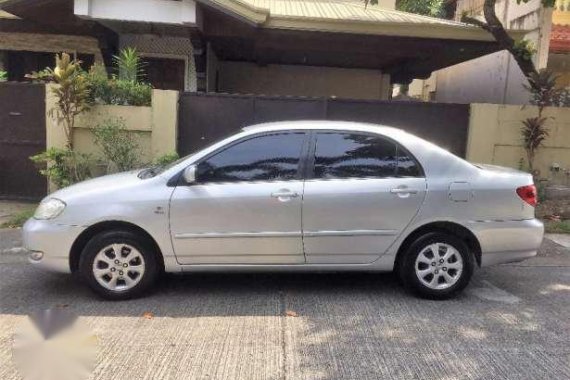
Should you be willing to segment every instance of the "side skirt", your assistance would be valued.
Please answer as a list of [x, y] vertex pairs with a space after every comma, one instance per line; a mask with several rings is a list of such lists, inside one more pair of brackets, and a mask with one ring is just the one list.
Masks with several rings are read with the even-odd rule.
[[352, 271], [357, 272], [361, 271], [376, 272], [391, 272], [394, 267], [395, 256], [390, 255], [384, 255], [374, 262], [367, 264], [294, 264], [272, 265], [258, 264], [254, 265], [230, 264], [214, 264], [180, 265], [180, 270], [169, 270], [169, 272], [198, 272], [267, 272], [329, 272]]

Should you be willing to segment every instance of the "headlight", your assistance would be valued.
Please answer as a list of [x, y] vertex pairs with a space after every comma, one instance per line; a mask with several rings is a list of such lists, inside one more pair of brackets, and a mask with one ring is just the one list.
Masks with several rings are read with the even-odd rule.
[[56, 218], [58, 216], [62, 213], [66, 206], [65, 202], [55, 198], [51, 198], [44, 201], [42, 201], [36, 210], [33, 217], [36, 219], [43, 220]]

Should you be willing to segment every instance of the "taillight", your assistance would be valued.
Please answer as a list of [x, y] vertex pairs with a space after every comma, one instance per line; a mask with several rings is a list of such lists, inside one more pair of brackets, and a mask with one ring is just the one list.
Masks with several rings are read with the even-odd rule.
[[534, 207], [537, 205], [538, 200], [536, 186], [534, 185], [526, 185], [528, 186], [523, 186], [516, 189], [516, 191], [520, 198], [524, 201], [530, 205]]

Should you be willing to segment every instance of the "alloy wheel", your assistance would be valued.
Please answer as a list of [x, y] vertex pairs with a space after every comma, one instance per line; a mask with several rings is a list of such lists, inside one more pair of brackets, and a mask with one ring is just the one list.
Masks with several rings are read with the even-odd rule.
[[459, 251], [452, 246], [446, 243], [434, 243], [427, 246], [421, 250], [416, 259], [414, 267], [416, 275], [422, 284], [431, 289], [442, 290], [447, 289], [455, 285], [460, 278], [463, 271], [463, 260]]

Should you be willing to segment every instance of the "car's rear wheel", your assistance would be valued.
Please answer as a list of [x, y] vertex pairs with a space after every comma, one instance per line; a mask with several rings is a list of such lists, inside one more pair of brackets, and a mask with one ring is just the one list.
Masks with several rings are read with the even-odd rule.
[[409, 246], [400, 262], [399, 275], [405, 287], [421, 297], [431, 299], [448, 299], [453, 297], [463, 290], [468, 284], [472, 276], [474, 268], [474, 258], [465, 242], [454, 235], [438, 232], [432, 232], [419, 237]]
[[80, 260], [79, 267], [81, 274], [91, 288], [105, 299], [118, 300], [133, 298], [142, 295], [152, 287], [159, 273], [159, 269], [154, 245], [148, 238], [142, 237], [130, 231], [107, 231], [96, 235], [88, 242], [83, 251]]

